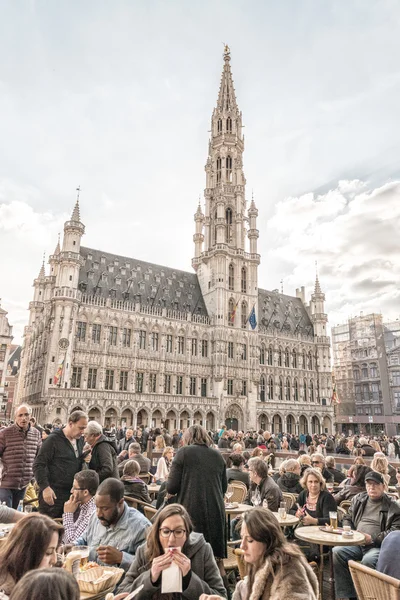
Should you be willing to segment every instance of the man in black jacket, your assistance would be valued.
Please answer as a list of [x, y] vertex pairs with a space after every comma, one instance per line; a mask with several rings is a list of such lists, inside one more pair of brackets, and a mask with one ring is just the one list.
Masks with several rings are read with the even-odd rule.
[[119, 475], [117, 463], [117, 453], [116, 442], [107, 438], [102, 432], [102, 428], [100, 424], [95, 421], [90, 421], [85, 431], [85, 437], [86, 441], [91, 447], [91, 453], [90, 457], [89, 468], [97, 472], [100, 483], [110, 477], [119, 479]]
[[33, 469], [35, 478], [40, 489], [39, 500], [39, 511], [53, 518], [62, 518], [64, 504], [69, 498], [75, 474], [81, 470], [83, 461], [82, 451], [84, 443], [83, 434], [88, 422], [87, 415], [82, 411], [73, 411], [69, 417], [67, 425], [63, 429], [52, 432], [43, 443], [35, 460]]
[[336, 599], [356, 599], [356, 594], [348, 566], [348, 560], [360, 561], [368, 567], [375, 568], [378, 560], [380, 548], [383, 540], [391, 531], [400, 530], [400, 507], [396, 500], [386, 495], [384, 479], [380, 473], [370, 471], [365, 477], [366, 491], [359, 494], [354, 497], [348, 513], [343, 519], [343, 526], [348, 525], [353, 529], [364, 534], [365, 538], [365, 546], [346, 546], [333, 548], [333, 562], [335, 579]]

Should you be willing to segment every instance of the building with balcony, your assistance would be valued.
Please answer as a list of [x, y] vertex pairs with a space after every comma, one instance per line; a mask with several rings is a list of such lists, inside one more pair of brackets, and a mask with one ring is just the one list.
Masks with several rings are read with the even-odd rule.
[[242, 132], [242, 116], [237, 104], [230, 64], [230, 51], [226, 48], [217, 105], [212, 114], [211, 131], [207, 162], [204, 213], [200, 203], [194, 216], [195, 223], [193, 273], [81, 246], [85, 228], [80, 217], [79, 197], [69, 221], [65, 222], [63, 239], [49, 259], [50, 271], [46, 274], [44, 263], [34, 284], [34, 296], [30, 306], [30, 320], [25, 332], [18, 398], [30, 403], [39, 421], [65, 421], [68, 413], [78, 407], [87, 411], [90, 417], [104, 423], [165, 426], [171, 430], [199, 422], [211, 430], [224, 423], [235, 429], [259, 428], [296, 433], [332, 431], [333, 409], [331, 405], [330, 342], [326, 329], [325, 298], [317, 277], [314, 292], [307, 304], [304, 288], [298, 289], [294, 297], [258, 288], [260, 256], [257, 251], [257, 208], [254, 200], [246, 201], [243, 165], [244, 138]]

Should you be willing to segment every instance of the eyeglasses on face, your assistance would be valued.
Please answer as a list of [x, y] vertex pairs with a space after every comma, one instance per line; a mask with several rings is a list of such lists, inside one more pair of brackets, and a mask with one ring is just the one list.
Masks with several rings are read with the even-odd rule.
[[186, 531], [185, 529], [181, 528], [179, 528], [172, 530], [168, 528], [160, 528], [160, 533], [161, 537], [165, 538], [169, 538], [171, 534], [177, 539], [181, 538], [185, 535]]
[[313, 465], [317, 465], [322, 464], [321, 461], [312, 461], [311, 465], [312, 464]]
[[72, 487], [71, 491], [85, 491], [86, 488], [80, 488]]

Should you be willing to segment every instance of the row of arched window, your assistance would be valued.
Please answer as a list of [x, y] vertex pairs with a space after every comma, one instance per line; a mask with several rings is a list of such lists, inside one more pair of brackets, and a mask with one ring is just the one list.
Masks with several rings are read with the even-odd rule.
[[[293, 401], [298, 402], [300, 398], [300, 385], [296, 378], [292, 385], [289, 377], [284, 380], [281, 376], [279, 379], [277, 389], [277, 396], [275, 399], [274, 381], [272, 376], [267, 377], [261, 375], [259, 390], [259, 397], [262, 402], [268, 400]], [[303, 402], [315, 402], [315, 397], [314, 384], [311, 380], [308, 384], [306, 380], [303, 381]]]
[[356, 380], [372, 378], [376, 378], [379, 377], [379, 372], [378, 367], [376, 362], [370, 364], [364, 363], [361, 366], [361, 370], [358, 366], [354, 368], [353, 373], [354, 379]]
[[[230, 291], [234, 291], [234, 285], [235, 271], [234, 266], [231, 262], [229, 265], [228, 274], [228, 288]], [[241, 270], [241, 287], [240, 289], [241, 293], [247, 293], [247, 271], [246, 267], [242, 267]]]
[[[225, 159], [225, 180], [228, 184], [232, 182], [232, 158], [229, 154]], [[217, 157], [216, 162], [216, 179], [217, 183], [221, 182], [222, 178], [222, 163], [223, 159], [221, 157]]]
[[[226, 121], [225, 119], [225, 123], [226, 129], [224, 130], [228, 133], [232, 133], [232, 121], [231, 117], [227, 117]], [[218, 119], [217, 126], [217, 133], [220, 134], [223, 132], [223, 121], [222, 119]]]
[[[304, 351], [301, 353], [297, 353], [296, 348], [291, 351], [287, 348], [283, 349], [280, 346], [277, 351], [277, 365], [292, 368], [301, 368], [313, 371], [314, 361], [311, 351], [307, 353]], [[260, 365], [266, 365], [273, 366], [273, 359], [274, 351], [271, 345], [267, 349], [263, 343], [260, 348]], [[300, 358], [302, 364], [300, 366]]]

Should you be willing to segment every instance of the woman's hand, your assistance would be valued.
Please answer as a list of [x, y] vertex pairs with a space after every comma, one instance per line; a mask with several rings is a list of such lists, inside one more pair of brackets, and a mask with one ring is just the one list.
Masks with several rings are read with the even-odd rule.
[[296, 512], [295, 515], [297, 518], [301, 519], [304, 515], [303, 510], [299, 508]]
[[162, 555], [161, 555], [153, 560], [151, 570], [151, 579], [152, 583], [156, 582], [160, 576], [163, 570], [167, 569], [172, 563], [173, 557], [171, 552], [168, 552]]
[[174, 561], [179, 567], [182, 573], [182, 576], [185, 577], [189, 572], [191, 568], [191, 562], [189, 558], [181, 552], [175, 552], [172, 552], [173, 559]]
[[304, 525], [317, 525], [318, 523], [318, 519], [311, 516], [307, 513], [306, 513], [303, 518], [303, 521], [302, 521]]

